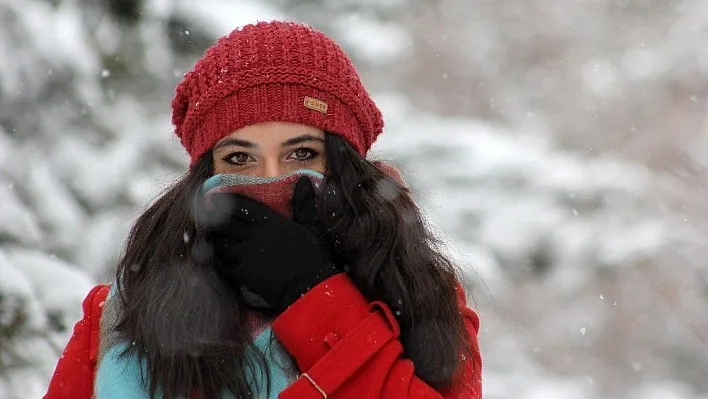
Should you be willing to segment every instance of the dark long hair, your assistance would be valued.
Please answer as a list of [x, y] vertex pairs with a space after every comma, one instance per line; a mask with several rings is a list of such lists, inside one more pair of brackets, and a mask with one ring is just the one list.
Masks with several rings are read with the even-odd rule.
[[212, 173], [212, 160], [210, 152], [167, 191], [138, 218], [129, 235], [124, 253], [118, 264], [116, 278], [121, 305], [121, 315], [115, 327], [132, 344], [123, 355], [138, 354], [145, 362], [151, 398], [160, 389], [164, 398], [190, 397], [192, 393], [199, 392], [209, 398], [218, 397], [224, 389], [231, 390], [237, 398], [250, 398], [251, 394], [246, 376], [248, 369], [255, 371], [255, 362], [263, 360], [256, 356], [245, 356], [249, 333], [245, 319], [245, 307], [233, 289], [218, 276], [212, 264], [212, 255], [204, 232], [196, 228], [194, 211], [199, 188]]
[[[212, 173], [212, 156], [209, 151], [171, 188], [167, 191], [138, 218], [130, 233], [116, 272], [121, 309], [121, 315], [115, 328], [132, 344], [124, 355], [132, 352], [144, 359], [151, 397], [160, 389], [164, 398], [185, 397], [197, 391], [207, 397], [217, 397], [225, 390], [229, 390], [238, 398], [250, 398], [252, 381], [245, 376], [255, 376], [257, 366], [265, 361], [260, 352], [246, 352], [250, 335], [245, 318], [247, 308], [238, 295], [217, 274], [212, 266], [213, 258], [207, 238], [195, 225], [194, 209], [199, 188]], [[396, 312], [401, 328], [401, 338], [406, 356], [412, 359], [418, 376], [435, 388], [447, 387], [461, 364], [462, 355], [467, 351], [467, 336], [456, 301], [456, 275], [453, 265], [439, 250], [408, 190], [359, 155], [340, 137], [328, 134], [326, 140], [328, 172], [320, 208], [325, 234], [355, 283], [369, 300], [384, 300]]]
[[469, 341], [457, 302], [456, 295], [458, 281], [455, 267], [439, 249], [437, 241], [426, 224], [417, 206], [411, 197], [409, 189], [368, 161], [359, 156], [342, 138], [327, 134], [326, 141], [328, 171], [320, 214], [328, 236], [345, 263], [350, 267], [349, 274], [357, 286], [369, 300], [382, 300], [395, 311], [401, 330], [401, 339], [406, 355], [414, 362], [416, 375], [435, 388], [447, 388], [461, 364], [462, 355], [469, 355]]

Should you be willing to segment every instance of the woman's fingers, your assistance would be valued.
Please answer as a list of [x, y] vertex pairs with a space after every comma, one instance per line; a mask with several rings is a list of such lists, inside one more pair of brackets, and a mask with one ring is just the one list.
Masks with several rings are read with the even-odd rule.
[[309, 177], [303, 175], [297, 182], [294, 189], [292, 204], [293, 210], [293, 218], [295, 222], [306, 225], [314, 225], [317, 217], [316, 196], [315, 188]]

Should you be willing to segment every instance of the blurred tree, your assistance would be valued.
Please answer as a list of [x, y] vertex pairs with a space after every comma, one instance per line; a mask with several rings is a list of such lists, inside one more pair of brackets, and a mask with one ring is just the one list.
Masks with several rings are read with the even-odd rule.
[[144, 0], [104, 0], [106, 7], [115, 18], [119, 22], [130, 25], [136, 24], [141, 19], [143, 15], [142, 11], [144, 6]]
[[167, 33], [173, 50], [180, 54], [192, 55], [203, 52], [207, 47], [213, 43], [214, 38], [204, 31], [202, 27], [180, 16], [174, 15], [169, 18], [167, 25]]

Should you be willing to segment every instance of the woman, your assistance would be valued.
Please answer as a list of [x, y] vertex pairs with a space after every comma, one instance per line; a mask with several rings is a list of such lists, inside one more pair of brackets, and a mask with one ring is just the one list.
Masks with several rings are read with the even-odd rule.
[[[467, 306], [450, 261], [440, 253], [406, 187], [389, 168], [368, 162], [364, 157], [384, 126], [380, 112], [365, 90], [349, 58], [331, 39], [308, 27], [294, 23], [272, 22], [246, 26], [231, 33], [211, 47], [179, 84], [172, 106], [175, 131], [191, 158], [190, 170], [136, 220], [117, 270], [115, 285], [95, 287], [84, 301], [84, 315], [58, 364], [46, 398], [186, 398], [481, 398], [481, 358], [477, 344], [478, 318]], [[263, 184], [268, 193], [248, 193], [228, 189], [204, 194], [209, 181], [224, 176], [267, 178], [276, 185]], [[292, 206], [285, 212], [267, 204], [275, 195]], [[275, 184], [290, 179], [291, 185]]]

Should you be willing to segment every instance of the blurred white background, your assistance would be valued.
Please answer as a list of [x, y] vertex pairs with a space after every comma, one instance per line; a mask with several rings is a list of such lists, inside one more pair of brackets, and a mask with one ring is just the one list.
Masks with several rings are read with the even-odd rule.
[[281, 17], [306, 22], [336, 38], [349, 52], [385, 114], [387, 130], [375, 148], [374, 157], [399, 164], [431, 220], [465, 272], [470, 299], [482, 317], [481, 343], [485, 362], [485, 399], [550, 399], [708, 399], [708, 210], [706, 206], [708, 153], [708, 5], [706, 0], [157, 0], [0, 0], [0, 399], [40, 398], [81, 309], [80, 302], [93, 283], [109, 281], [134, 216], [188, 166], [186, 156], [173, 135], [168, 115], [174, 86], [208, 45], [240, 24]]

